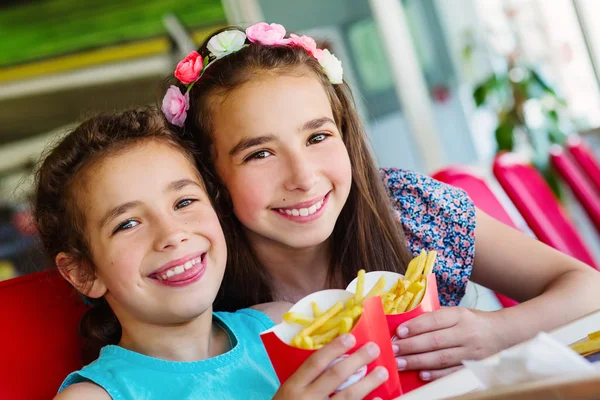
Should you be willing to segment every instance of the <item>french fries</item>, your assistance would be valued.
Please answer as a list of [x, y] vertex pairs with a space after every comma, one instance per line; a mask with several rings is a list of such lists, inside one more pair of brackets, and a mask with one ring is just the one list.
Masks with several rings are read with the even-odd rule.
[[362, 304], [365, 299], [377, 296], [384, 290], [386, 280], [382, 279], [364, 296], [365, 271], [361, 269], [358, 273], [358, 282], [356, 294], [344, 303], [340, 301], [323, 313], [314, 301], [311, 305], [313, 313], [313, 317], [306, 316], [293, 312], [288, 312], [284, 314], [283, 319], [288, 322], [302, 325], [305, 327], [291, 340], [291, 345], [297, 347], [307, 349], [319, 349], [340, 335], [351, 331], [362, 314], [363, 310]]
[[383, 307], [386, 314], [396, 314], [409, 311], [418, 306], [422, 300], [424, 296], [427, 284], [427, 276], [433, 272], [433, 268], [437, 257], [437, 252], [433, 251], [427, 252], [423, 249], [419, 255], [410, 261], [403, 279], [399, 279], [391, 288], [388, 292], [382, 294]]
[[298, 324], [304, 326], [292, 340], [291, 345], [300, 348], [312, 350], [319, 349], [340, 335], [350, 332], [356, 324], [363, 312], [363, 303], [365, 299], [381, 296], [385, 314], [396, 314], [412, 310], [419, 305], [424, 296], [427, 284], [427, 276], [432, 273], [437, 255], [435, 251], [427, 252], [423, 249], [420, 254], [410, 261], [403, 279], [398, 279], [388, 292], [384, 292], [386, 284], [385, 277], [381, 277], [365, 296], [365, 270], [360, 270], [357, 275], [356, 293], [345, 302], [339, 301], [327, 310], [323, 311], [316, 302], [311, 302], [313, 317], [294, 312], [286, 312], [283, 317], [286, 322]]

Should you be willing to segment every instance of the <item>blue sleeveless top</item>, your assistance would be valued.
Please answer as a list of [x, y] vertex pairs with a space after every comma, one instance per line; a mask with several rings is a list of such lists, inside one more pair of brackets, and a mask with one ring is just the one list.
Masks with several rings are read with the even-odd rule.
[[79, 371], [70, 374], [61, 385], [59, 392], [73, 384], [83, 382], [92, 382], [104, 388], [114, 400], [217, 399], [271, 399], [280, 385], [258, 334], [275, 325], [264, 313], [251, 309], [243, 309], [234, 313], [214, 312], [214, 321], [226, 331], [232, 341], [232, 349], [226, 353], [206, 360], [191, 362], [178, 362], [162, 360], [147, 356], [113, 345], [106, 346], [101, 351], [99, 358]]

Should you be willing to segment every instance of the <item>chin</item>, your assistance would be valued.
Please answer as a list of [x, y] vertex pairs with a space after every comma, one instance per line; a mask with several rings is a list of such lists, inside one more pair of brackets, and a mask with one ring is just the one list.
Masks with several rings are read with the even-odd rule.
[[296, 234], [287, 235], [278, 239], [279, 242], [291, 248], [301, 249], [305, 248], [309, 248], [318, 246], [327, 241], [330, 237], [333, 231], [333, 229], [320, 232], [315, 232]]

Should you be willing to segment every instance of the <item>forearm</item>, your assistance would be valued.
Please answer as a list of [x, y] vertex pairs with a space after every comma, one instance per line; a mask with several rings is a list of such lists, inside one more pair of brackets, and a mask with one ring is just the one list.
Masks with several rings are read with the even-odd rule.
[[538, 296], [517, 306], [489, 313], [498, 334], [498, 338], [502, 343], [504, 348], [517, 344], [534, 336], [541, 331], [549, 331], [563, 325], [600, 308], [600, 273], [591, 269], [587, 270], [576, 270], [567, 272], [555, 280]]

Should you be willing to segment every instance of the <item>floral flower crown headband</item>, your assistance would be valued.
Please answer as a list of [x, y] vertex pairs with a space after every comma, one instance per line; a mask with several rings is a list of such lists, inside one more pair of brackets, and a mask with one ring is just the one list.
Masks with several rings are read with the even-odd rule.
[[187, 88], [183, 94], [177, 86], [171, 85], [164, 96], [162, 103], [162, 110], [168, 121], [173, 124], [182, 127], [186, 119], [189, 106], [189, 92], [194, 85], [202, 76], [208, 67], [214, 62], [247, 46], [246, 39], [253, 43], [269, 46], [285, 45], [303, 48], [309, 54], [318, 60], [322, 69], [332, 84], [341, 84], [343, 80], [343, 69], [340, 61], [326, 49], [318, 49], [315, 40], [309, 37], [291, 34], [289, 38], [285, 38], [286, 31], [283, 25], [261, 22], [247, 28], [245, 33], [238, 30], [230, 30], [224, 31], [212, 37], [206, 46], [211, 54], [203, 59], [198, 52], [193, 51], [178, 64], [173, 75]]

